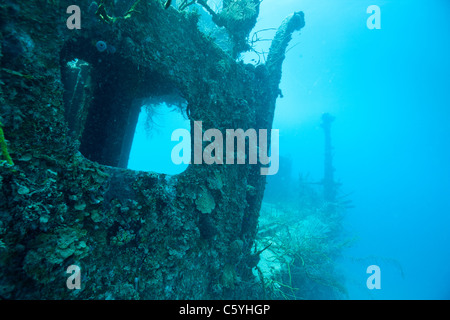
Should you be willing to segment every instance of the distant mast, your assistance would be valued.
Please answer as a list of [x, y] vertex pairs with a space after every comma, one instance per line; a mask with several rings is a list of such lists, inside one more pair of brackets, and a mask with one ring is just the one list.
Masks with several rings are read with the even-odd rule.
[[328, 113], [324, 113], [322, 116], [322, 122], [321, 126], [324, 130], [325, 142], [324, 165], [324, 176], [323, 180], [324, 194], [324, 200], [328, 202], [335, 202], [336, 192], [336, 185], [334, 181], [334, 168], [332, 162], [332, 150], [330, 128], [331, 130], [331, 124], [335, 118]]

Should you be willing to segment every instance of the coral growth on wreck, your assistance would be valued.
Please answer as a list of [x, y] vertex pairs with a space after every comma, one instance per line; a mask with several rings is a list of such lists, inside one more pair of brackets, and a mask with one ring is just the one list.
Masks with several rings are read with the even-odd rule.
[[[252, 257], [265, 181], [256, 165], [222, 166], [192, 165], [182, 174], [171, 177], [155, 173], [126, 170], [128, 155], [141, 101], [150, 97], [183, 97], [189, 119], [203, 121], [204, 128], [271, 128], [284, 54], [292, 33], [304, 27], [303, 12], [296, 13], [282, 22], [274, 41], [266, 65], [246, 65], [235, 60], [236, 55], [245, 48], [242, 42], [246, 35], [232, 35], [243, 18], [237, 12], [240, 7], [226, 7], [222, 16], [234, 42], [232, 55], [224, 51], [198, 29], [199, 14], [194, 10], [164, 9], [164, 2], [157, 0], [124, 1], [114, 7], [114, 1], [77, 1], [83, 13], [82, 30], [67, 30], [64, 9], [71, 5], [70, 1], [7, 0], [0, 3], [0, 114], [3, 130], [8, 139], [7, 151], [2, 137], [2, 156], [11, 166], [0, 165], [0, 297], [7, 299], [190, 299], [262, 297], [261, 287], [252, 272]], [[66, 288], [66, 268], [71, 265], [81, 266], [82, 282], [80, 291]], [[251, 29], [257, 10], [243, 11], [246, 32]], [[114, 54], [101, 53], [95, 45], [100, 40], [115, 46]]]

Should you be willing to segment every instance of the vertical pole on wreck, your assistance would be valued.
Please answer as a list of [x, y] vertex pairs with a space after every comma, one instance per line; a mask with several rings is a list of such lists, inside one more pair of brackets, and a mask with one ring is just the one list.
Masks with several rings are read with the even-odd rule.
[[322, 116], [322, 121], [321, 126], [324, 130], [325, 142], [324, 165], [324, 177], [322, 181], [324, 190], [324, 200], [327, 202], [334, 202], [336, 195], [336, 185], [334, 181], [334, 168], [332, 162], [332, 150], [333, 148], [331, 142], [331, 124], [334, 120], [336, 118], [328, 113], [324, 113]]

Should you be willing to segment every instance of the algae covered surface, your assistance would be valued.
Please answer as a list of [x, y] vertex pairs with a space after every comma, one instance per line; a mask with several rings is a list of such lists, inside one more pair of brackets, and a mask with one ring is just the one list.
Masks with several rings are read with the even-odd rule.
[[[209, 7], [206, 2], [180, 3], [165, 10], [165, 2], [156, 0], [116, 1], [77, 1], [81, 16], [81, 28], [70, 28], [71, 1], [6, 1], [0, 3], [0, 119], [2, 124], [0, 178], [0, 296], [5, 299], [175, 299], [262, 298], [262, 286], [253, 273], [255, 236], [265, 183], [257, 165], [191, 165], [181, 174], [172, 176], [126, 169], [130, 145], [130, 134], [136, 124], [136, 107], [142, 99], [163, 97], [177, 101], [185, 101], [184, 111], [191, 121], [202, 121], [204, 130], [211, 128], [271, 128], [284, 54], [292, 33], [304, 27], [303, 13], [297, 12], [282, 22], [266, 64], [248, 65], [235, 59], [240, 52], [249, 48], [244, 42], [257, 19], [259, 1], [225, 1], [221, 11], [215, 11], [210, 22], [227, 40], [228, 46], [220, 46], [218, 40], [199, 28], [200, 17]], [[81, 288], [76, 291], [67, 288], [67, 267], [77, 265], [81, 271]]]

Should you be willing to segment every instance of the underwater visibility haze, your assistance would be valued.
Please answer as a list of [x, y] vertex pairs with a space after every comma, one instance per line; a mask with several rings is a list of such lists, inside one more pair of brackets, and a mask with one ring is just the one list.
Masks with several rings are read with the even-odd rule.
[[[292, 39], [297, 45], [288, 51], [280, 85], [284, 98], [278, 100], [273, 127], [280, 129], [280, 154], [291, 157], [293, 176], [309, 173], [316, 181], [323, 177], [323, 135], [319, 126], [321, 114], [327, 112], [336, 117], [331, 130], [334, 149], [335, 176], [342, 184], [342, 194], [348, 194], [354, 207], [346, 210], [342, 227], [357, 237], [351, 247], [344, 250], [341, 265], [350, 299], [450, 299], [450, 260], [450, 162], [449, 139], [450, 101], [447, 76], [450, 70], [450, 63], [446, 57], [450, 47], [450, 30], [445, 12], [450, 9], [448, 1], [430, 1], [289, 1], [263, 1], [260, 17], [261, 28], [269, 26], [272, 20], [295, 8], [301, 8], [305, 13], [306, 27]], [[367, 9], [371, 5], [379, 5], [381, 13], [381, 30], [371, 30], [366, 27]], [[369, 290], [365, 284], [369, 276], [366, 272], [368, 265], [379, 265], [381, 273], [381, 289]]]
[[448, 1], [341, 0], [237, 0], [183, 1], [138, 0], [26, 1], [4, 0], [0, 5], [0, 299], [289, 299], [450, 299], [450, 97], [448, 90], [450, 35]]

